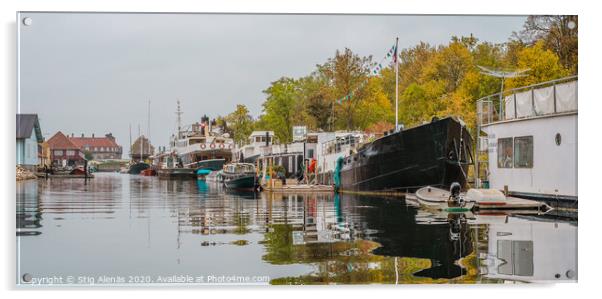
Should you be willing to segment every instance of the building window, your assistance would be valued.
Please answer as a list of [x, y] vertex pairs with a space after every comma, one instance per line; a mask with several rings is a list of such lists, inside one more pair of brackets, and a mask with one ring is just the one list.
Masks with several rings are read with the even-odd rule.
[[61, 150], [54, 150], [54, 155], [57, 156], [61, 156], [63, 155], [63, 151]]
[[256, 142], [261, 142], [261, 137], [257, 136], [255, 139]]
[[533, 136], [525, 136], [523, 137], [518, 137], [514, 138], [514, 168], [533, 168]]
[[512, 168], [513, 164], [513, 138], [499, 138], [498, 141], [498, 168]]
[[71, 150], [67, 150], [66, 152], [67, 156], [75, 156], [75, 151]]
[[309, 159], [315, 158], [314, 157], [314, 149], [308, 149], [308, 153], [307, 155]]

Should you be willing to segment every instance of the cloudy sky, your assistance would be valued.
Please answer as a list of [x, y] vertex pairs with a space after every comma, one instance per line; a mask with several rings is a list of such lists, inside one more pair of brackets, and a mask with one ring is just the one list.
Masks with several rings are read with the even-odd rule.
[[399, 36], [401, 48], [411, 47], [421, 41], [435, 45], [447, 43], [452, 35], [474, 35], [481, 40], [505, 43], [513, 31], [521, 29], [526, 16], [416, 16], [330, 15], [251, 15], [189, 14], [111, 14], [23, 13], [20, 18], [31, 17], [31, 26], [20, 26], [21, 96], [20, 113], [38, 113], [44, 136], [48, 138], [59, 130], [67, 134], [103, 135], [111, 131], [127, 152], [130, 126], [135, 139], [140, 125], [143, 134], [147, 133], [147, 105], [151, 101], [151, 141], [156, 145], [166, 145], [176, 126], [176, 99], [182, 102], [184, 124], [195, 122], [204, 114], [214, 117], [232, 112], [237, 103], [245, 104], [256, 118], [261, 112], [261, 104], [266, 96], [261, 92], [281, 76], [298, 77], [309, 74], [315, 67], [334, 55], [335, 50], [347, 47], [363, 56], [372, 55], [380, 60]]

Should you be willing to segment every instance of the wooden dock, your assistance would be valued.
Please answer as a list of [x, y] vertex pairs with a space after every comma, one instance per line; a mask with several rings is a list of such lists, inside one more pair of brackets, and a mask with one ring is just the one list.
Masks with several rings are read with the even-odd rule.
[[[50, 179], [90, 179], [94, 178], [94, 174], [88, 174], [87, 176], [82, 174], [49, 174], [48, 177]], [[45, 174], [41, 173], [36, 173], [37, 178], [46, 178]]]
[[334, 190], [333, 186], [329, 185], [311, 185], [305, 184], [287, 185], [283, 185], [279, 184], [281, 185], [276, 185], [271, 187], [267, 186], [262, 186], [264, 191], [278, 193], [332, 193]]
[[157, 172], [159, 178], [162, 179], [197, 179], [196, 170], [191, 168], [166, 168], [162, 169], [159, 169]]
[[497, 210], [535, 210], [544, 212], [552, 208], [545, 203], [537, 201], [514, 197], [506, 197], [505, 201], [498, 201], [494, 202], [488, 201], [477, 201], [475, 204], [475, 209], [480, 211]]
[[[552, 209], [550, 206], [543, 202], [513, 197], [506, 197], [505, 201], [475, 201], [472, 211], [484, 213], [489, 213], [498, 211], [509, 212], [518, 212], [541, 213], [546, 212]], [[417, 199], [414, 194], [407, 194], [406, 199], [416, 203], [418, 206], [422, 206]]]

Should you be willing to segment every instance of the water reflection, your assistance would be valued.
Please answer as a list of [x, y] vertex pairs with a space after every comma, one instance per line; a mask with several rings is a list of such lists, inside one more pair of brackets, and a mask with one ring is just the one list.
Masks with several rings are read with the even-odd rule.
[[531, 217], [452, 214], [430, 214], [402, 200], [363, 196], [318, 194], [231, 193], [216, 185], [200, 181], [160, 180], [156, 178], [101, 173], [86, 184], [78, 180], [43, 180], [17, 183], [17, 235], [19, 239], [19, 271], [37, 276], [54, 275], [160, 275], [180, 274], [199, 275], [268, 275], [272, 284], [380, 283], [461, 283], [576, 279], [576, 223]]

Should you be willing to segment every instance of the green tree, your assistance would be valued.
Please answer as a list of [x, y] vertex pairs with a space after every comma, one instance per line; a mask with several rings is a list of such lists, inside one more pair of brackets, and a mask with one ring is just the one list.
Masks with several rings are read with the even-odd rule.
[[285, 143], [292, 141], [292, 128], [295, 116], [300, 111], [297, 111], [299, 98], [300, 98], [296, 81], [293, 79], [284, 77], [272, 83], [264, 92], [268, 97], [263, 104], [263, 109], [264, 113], [261, 117], [261, 124], [272, 130], [279, 141]]
[[233, 138], [236, 143], [240, 145], [247, 144], [249, 135], [253, 132], [253, 120], [249, 113], [249, 111], [245, 105], [238, 104], [236, 110], [225, 117], [225, 121], [233, 134]]
[[85, 150], [83, 151], [84, 155], [84, 158], [89, 161], [92, 160], [93, 160], [93, 155], [89, 150]]
[[332, 100], [329, 96], [329, 88], [326, 77], [317, 72], [315, 72], [310, 75], [302, 78], [298, 80], [301, 106], [302, 110], [299, 119], [300, 123], [307, 125], [310, 129], [319, 130], [326, 130], [328, 129], [332, 106]]

